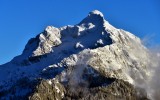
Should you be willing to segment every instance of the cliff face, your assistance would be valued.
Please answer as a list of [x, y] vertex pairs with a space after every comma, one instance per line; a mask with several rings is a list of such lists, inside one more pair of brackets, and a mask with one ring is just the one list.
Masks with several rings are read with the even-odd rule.
[[0, 66], [1, 73], [0, 74], [0, 86], [2, 87], [0, 90], [0, 98], [11, 98], [15, 99], [26, 98], [33, 100], [44, 100], [48, 99], [50, 100], [73, 99], [83, 99], [88, 100], [107, 99], [111, 100], [116, 99], [124, 99], [128, 100], [147, 99], [147, 94], [141, 89], [135, 89], [134, 84], [142, 84], [145, 79], [149, 76], [149, 71], [148, 73], [147, 67], [149, 60], [149, 54], [146, 48], [141, 44], [141, 40], [137, 37], [130, 33], [121, 29], [117, 29], [108, 23], [104, 18], [103, 14], [96, 10], [91, 12], [90, 12], [88, 16], [78, 24], [73, 26], [65, 26], [60, 28], [56, 28], [52, 26], [48, 26], [43, 32], [39, 34], [34, 38], [30, 39], [25, 48], [22, 54], [16, 57], [10, 62], [6, 64]]

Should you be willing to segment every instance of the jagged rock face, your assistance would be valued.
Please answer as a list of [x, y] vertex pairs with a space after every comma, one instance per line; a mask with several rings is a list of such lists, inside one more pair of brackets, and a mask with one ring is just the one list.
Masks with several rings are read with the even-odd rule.
[[[147, 50], [141, 43], [140, 39], [128, 32], [121, 29], [117, 29], [108, 23], [104, 18], [103, 14], [96, 10], [91, 12], [90, 12], [88, 16], [78, 24], [73, 26], [65, 26], [60, 28], [56, 28], [52, 26], [48, 26], [45, 30], [34, 38], [30, 39], [25, 48], [22, 55], [16, 57], [10, 62], [1, 66], [0, 67], [0, 71], [3, 73], [0, 73], [0, 82], [0, 97], [1, 99], [12, 97], [13, 99], [19, 97], [23, 98], [28, 98], [32, 100], [38, 99], [43, 100], [47, 99], [51, 100], [72, 99], [82, 99], [89, 100], [106, 99], [110, 100], [117, 99], [135, 100], [144, 98], [145, 100], [146, 94], [141, 95], [137, 95], [137, 91], [134, 87], [135, 82], [142, 83], [149, 75], [146, 67], [149, 61], [148, 60], [149, 55]], [[17, 97], [18, 93], [13, 93], [12, 87], [19, 83], [19, 79], [27, 78], [30, 82], [37, 82], [33, 87], [37, 88], [32, 88], [27, 91], [26, 88], [28, 88], [29, 83], [22, 87], [20, 86], [16, 86], [15, 91], [21, 89], [26, 92], [24, 92], [23, 96], [18, 96]], [[39, 78], [43, 78], [42, 79], [39, 84]], [[87, 94], [86, 97], [82, 94]], [[82, 90], [86, 90], [83, 93]]]
[[25, 48], [23, 52], [23, 56], [24, 54], [25, 56], [26, 52], [28, 57], [40, 56], [45, 54], [53, 52], [52, 51], [52, 47], [53, 47], [57, 46], [61, 44], [61, 39], [60, 41], [61, 36], [60, 31], [59, 29], [51, 26], [48, 26], [43, 33], [39, 34], [37, 37], [30, 40], [29, 41]]
[[138, 95], [137, 92], [132, 85], [122, 80], [116, 80], [113, 82], [108, 86], [99, 86], [90, 88], [84, 87], [77, 87], [75, 91], [71, 90], [70, 87], [66, 86], [65, 87], [60, 83], [56, 83], [50, 84], [49, 81], [45, 81], [43, 80], [37, 87], [35, 91], [29, 98], [31, 100], [148, 100], [146, 97], [146, 93], [143, 93], [143, 95]]
[[61, 100], [64, 96], [65, 89], [62, 84], [61, 84], [58, 82], [53, 81], [49, 80], [50, 81], [42, 80], [40, 84], [38, 85], [37, 86], [34, 93], [28, 98], [31, 100]]

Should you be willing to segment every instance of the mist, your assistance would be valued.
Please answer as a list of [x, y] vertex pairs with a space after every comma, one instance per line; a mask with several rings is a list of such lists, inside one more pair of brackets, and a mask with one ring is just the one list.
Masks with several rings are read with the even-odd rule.
[[151, 74], [150, 73], [150, 77], [147, 81], [146, 79], [147, 85], [146, 90], [149, 97], [150, 98], [153, 100], [159, 100], [160, 98], [160, 51], [159, 53], [160, 49], [160, 46], [155, 46], [157, 47], [153, 47], [149, 49], [150, 51], [150, 63], [148, 67]]
[[147, 68], [148, 72], [149, 72], [149, 76], [145, 79], [143, 84], [141, 84], [141, 85], [136, 82], [137, 83], [136, 86], [142, 88], [146, 91], [148, 98], [152, 100], [160, 100], [160, 45], [154, 44], [153, 38], [154, 38], [152, 34], [151, 37], [148, 36], [143, 39], [142, 40], [143, 44], [146, 45], [147, 48], [149, 53], [148, 61], [149, 61], [146, 68]]
[[[73, 94], [78, 96], [80, 92], [82, 96], [83, 95], [84, 95], [89, 92], [88, 91], [89, 82], [83, 78], [84, 71], [87, 67], [88, 69], [88, 62], [92, 55], [89, 54], [87, 50], [84, 51], [84, 52], [79, 55], [73, 57], [75, 63], [72, 65], [71, 66], [69, 69], [70, 70], [66, 70], [69, 72], [65, 72], [68, 74], [65, 76], [65, 80], [66, 78], [68, 82], [67, 88], [69, 89], [66, 89], [72, 93], [75, 93]], [[84, 53], [85, 52], [87, 53]]]

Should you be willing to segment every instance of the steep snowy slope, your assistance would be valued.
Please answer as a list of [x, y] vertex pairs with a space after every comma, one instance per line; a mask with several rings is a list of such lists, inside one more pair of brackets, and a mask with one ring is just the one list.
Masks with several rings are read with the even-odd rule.
[[[96, 10], [91, 12], [90, 12], [88, 16], [78, 24], [73, 26], [65, 26], [60, 28], [56, 28], [52, 26], [48, 26], [43, 32], [39, 34], [34, 38], [30, 39], [25, 48], [22, 54], [16, 57], [10, 62], [0, 66], [0, 98], [22, 98], [28, 96], [32, 93], [34, 94], [29, 98], [31, 99], [38, 98], [42, 98], [43, 96], [37, 93], [37, 95], [32, 92], [35, 92], [33, 88], [44, 82], [46, 84], [46, 88], [48, 88], [45, 81], [61, 94], [60, 99], [64, 98], [68, 94], [57, 89], [56, 84], [59, 83], [62, 90], [65, 90], [67, 85], [72, 90], [70, 91], [75, 92], [74, 89], [78, 86], [85, 85], [82, 87], [90, 87], [107, 86], [116, 80], [121, 80], [126, 84], [134, 85], [136, 81], [137, 82], [143, 82], [149, 75], [146, 67], [148, 63], [148, 59], [149, 55], [147, 50], [141, 43], [140, 39], [128, 32], [121, 29], [117, 29], [108, 23], [104, 18], [103, 14]], [[46, 80], [41, 82], [41, 79]], [[49, 98], [53, 99], [52, 97]]]

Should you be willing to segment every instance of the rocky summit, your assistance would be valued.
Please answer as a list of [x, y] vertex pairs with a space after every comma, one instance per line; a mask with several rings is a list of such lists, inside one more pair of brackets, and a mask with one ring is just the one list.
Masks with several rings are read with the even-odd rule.
[[105, 19], [103, 14], [100, 11], [96, 10], [89, 13], [87, 17], [83, 19], [80, 23], [72, 26], [70, 25], [58, 28], [51, 26], [47, 26], [47, 28], [42, 32], [35, 37], [29, 40], [22, 54], [14, 58], [9, 62], [3, 65], [0, 65], [0, 99], [3, 100], [59, 100], [148, 100], [147, 92], [143, 88], [136, 87], [136, 84], [142, 84], [148, 78], [150, 74], [147, 67], [149, 60], [149, 55], [148, 51], [142, 44], [140, 39], [134, 35], [122, 29], [118, 29], [113, 26]]

